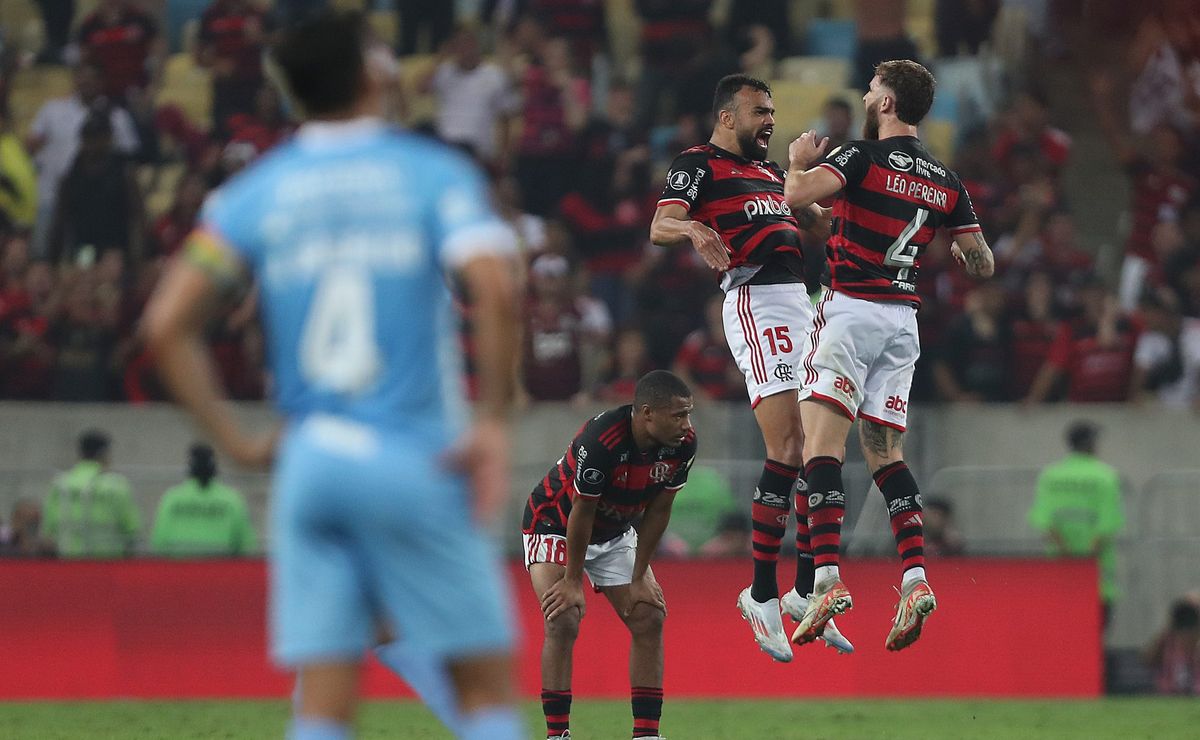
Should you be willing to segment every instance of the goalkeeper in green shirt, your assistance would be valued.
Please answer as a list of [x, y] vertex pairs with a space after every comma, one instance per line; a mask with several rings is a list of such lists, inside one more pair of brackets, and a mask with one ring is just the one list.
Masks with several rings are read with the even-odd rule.
[[1045, 468], [1038, 479], [1035, 502], [1029, 514], [1030, 525], [1047, 535], [1050, 554], [1071, 557], [1092, 557], [1097, 560], [1100, 576], [1099, 586], [1104, 627], [1108, 624], [1112, 604], [1117, 596], [1115, 538], [1124, 525], [1119, 475], [1116, 470], [1095, 457], [1099, 429], [1090, 422], [1080, 421], [1072, 424], [1067, 431], [1067, 441], [1070, 452], [1064, 459]]
[[257, 552], [257, 542], [244, 499], [238, 491], [215, 481], [217, 469], [213, 448], [198, 443], [191, 448], [187, 480], [165, 492], [157, 510], [151, 536], [151, 548], [155, 554], [173, 557], [202, 557], [245, 556]]

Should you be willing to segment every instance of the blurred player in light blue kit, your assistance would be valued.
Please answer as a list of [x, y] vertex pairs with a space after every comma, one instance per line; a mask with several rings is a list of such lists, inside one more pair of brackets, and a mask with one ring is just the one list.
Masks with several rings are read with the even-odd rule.
[[[276, 453], [276, 437], [246, 435], [224, 401], [202, 338], [213, 299], [227, 298], [246, 272], [257, 278], [277, 403], [288, 420], [278, 447], [271, 527], [270, 598], [272, 653], [278, 663], [299, 671], [299, 689], [289, 737], [299, 740], [349, 739], [362, 659], [381, 629], [447, 667], [453, 695], [442, 711], [463, 739], [515, 740], [521, 733], [513, 696], [511, 651], [513, 638], [506, 579], [484, 526], [508, 495], [507, 416], [515, 340], [515, 301], [511, 275], [512, 234], [490, 210], [485, 180], [465, 159], [430, 140], [387, 130], [379, 117], [397, 65], [386, 48], [370, 41], [360, 15], [324, 13], [288, 30], [270, 53], [269, 69], [307, 120], [295, 137], [213, 194], [183, 254], [163, 280], [145, 315], [145, 331], [170, 389], [226, 454], [245, 465], [267, 465]], [[444, 273], [457, 272], [479, 311], [476, 340], [480, 395], [473, 421], [463, 398], [458, 341]]]

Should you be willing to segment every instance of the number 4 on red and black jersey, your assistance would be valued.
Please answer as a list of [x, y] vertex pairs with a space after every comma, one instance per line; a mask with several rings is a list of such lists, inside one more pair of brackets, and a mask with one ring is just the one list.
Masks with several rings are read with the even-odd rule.
[[921, 253], [939, 228], [949, 228], [954, 236], [981, 230], [968, 194], [957, 175], [933, 157], [916, 137], [900, 136], [877, 140], [852, 141], [830, 152], [819, 165], [837, 176], [843, 187], [834, 206], [832, 232], [827, 247], [828, 263], [826, 283], [834, 289], [865, 300], [920, 302], [915, 289]]

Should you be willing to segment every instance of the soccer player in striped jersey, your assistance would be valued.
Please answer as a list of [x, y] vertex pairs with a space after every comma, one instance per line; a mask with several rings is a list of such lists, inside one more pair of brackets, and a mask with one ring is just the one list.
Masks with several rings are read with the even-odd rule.
[[[663, 695], [663, 621], [666, 615], [665, 600], [649, 564], [668, 523], [675, 494], [685, 485], [698, 443], [689, 418], [693, 407], [692, 391], [676, 375], [658, 369], [642, 377], [637, 383], [632, 404], [605, 411], [586, 422], [556, 463], [534, 489], [523, 514], [523, 538], [526, 567], [543, 612], [542, 699], [549, 738], [569, 738], [573, 647], [586, 606], [582, 580], [585, 572], [597, 592], [602, 592], [631, 632], [630, 672], [634, 738], [658, 738]], [[638, 531], [632, 526], [640, 518]]]
[[809, 491], [809, 522], [816, 569], [816, 590], [791, 640], [802, 645], [819, 637], [832, 616], [852, 608], [852, 597], [840, 577], [838, 561], [845, 495], [841, 472], [847, 435], [857, 416], [864, 457], [886, 502], [903, 570], [900, 604], [885, 646], [897, 651], [915, 642], [937, 602], [925, 578], [921, 494], [903, 458], [902, 443], [907, 418], [908, 396], [919, 351], [916, 312], [920, 302], [915, 290], [920, 254], [941, 227], [953, 236], [952, 254], [973, 278], [988, 278], [994, 272], [994, 260], [960, 178], [932, 156], [917, 137], [917, 127], [932, 105], [935, 80], [925, 67], [909, 60], [879, 63], [864, 99], [866, 112], [865, 139], [846, 143], [825, 155], [828, 140], [817, 141], [812, 130], [791, 143], [785, 193], [789, 205], [796, 210], [837, 193], [824, 289], [805, 349], [800, 407], [806, 436], [804, 443], [805, 474]]
[[[718, 82], [714, 98], [715, 126], [709, 143], [682, 152], [673, 163], [651, 227], [651, 241], [663, 245], [691, 245], [712, 269], [719, 271], [724, 292], [723, 319], [728, 346], [744, 376], [750, 402], [764, 439], [767, 456], [752, 502], [754, 574], [752, 584], [738, 595], [737, 604], [761, 648], [780, 663], [792, 660], [792, 649], [782, 626], [781, 609], [798, 621], [807, 607], [806, 597], [813, 590], [813, 561], [808, 537], [806, 495], [796, 496], [796, 586], [780, 599], [775, 568], [791, 508], [793, 488], [804, 491], [800, 468], [803, 435], [797, 402], [799, 355], [812, 322], [812, 307], [805, 289], [800, 227], [827, 238], [830, 212], [815, 205], [794, 211], [784, 200], [784, 170], [765, 158], [775, 123], [770, 89], [764, 82], [744, 75], [729, 75]], [[842, 653], [854, 650], [831, 626], [822, 636]]]

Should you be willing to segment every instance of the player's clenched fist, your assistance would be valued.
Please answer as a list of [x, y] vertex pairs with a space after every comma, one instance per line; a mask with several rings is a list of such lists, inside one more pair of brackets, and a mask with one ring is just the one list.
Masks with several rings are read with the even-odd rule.
[[823, 137], [818, 142], [816, 130], [809, 130], [801, 135], [789, 145], [789, 165], [791, 169], [807, 170], [818, 160], [824, 156], [829, 144], [829, 137]]
[[696, 251], [710, 268], [719, 271], [725, 271], [730, 265], [729, 252], [721, 238], [713, 229], [697, 221], [690, 221], [689, 236]]

